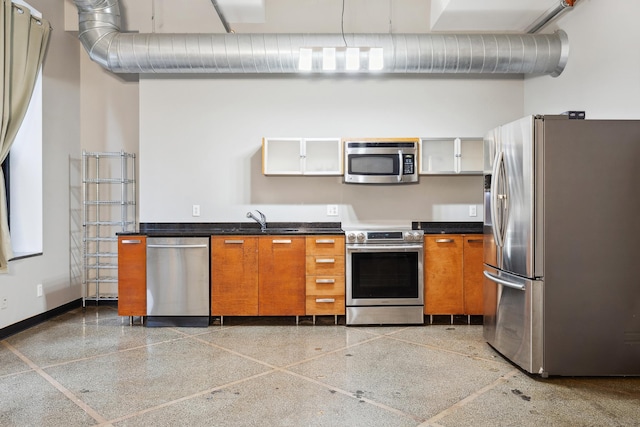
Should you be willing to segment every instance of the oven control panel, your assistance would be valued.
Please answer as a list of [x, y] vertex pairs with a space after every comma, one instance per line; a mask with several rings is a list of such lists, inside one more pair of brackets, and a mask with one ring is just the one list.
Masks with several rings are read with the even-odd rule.
[[423, 243], [424, 231], [422, 230], [400, 231], [377, 231], [349, 231], [346, 235], [347, 243], [369, 244], [382, 243]]

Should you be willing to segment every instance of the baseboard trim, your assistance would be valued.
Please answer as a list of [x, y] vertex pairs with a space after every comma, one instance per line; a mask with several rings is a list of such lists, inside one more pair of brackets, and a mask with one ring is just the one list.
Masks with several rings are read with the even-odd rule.
[[82, 298], [80, 298], [48, 311], [37, 315], [1, 329], [0, 330], [0, 339], [4, 339], [19, 332], [23, 331], [44, 322], [76, 308], [82, 307]]

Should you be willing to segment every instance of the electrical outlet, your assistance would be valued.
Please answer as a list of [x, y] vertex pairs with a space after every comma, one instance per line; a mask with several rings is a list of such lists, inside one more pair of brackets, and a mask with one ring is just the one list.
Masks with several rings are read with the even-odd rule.
[[338, 205], [327, 205], [327, 216], [338, 216], [339, 214]]
[[200, 205], [193, 205], [192, 208], [192, 216], [195, 217], [199, 217], [200, 215]]
[[37, 284], [37, 297], [42, 297], [43, 295], [43, 285], [41, 284]]
[[0, 309], [6, 309], [8, 306], [8, 298], [5, 296], [4, 296], [0, 298]]
[[475, 205], [469, 205], [469, 216], [472, 217], [476, 217], [477, 215], [477, 206]]

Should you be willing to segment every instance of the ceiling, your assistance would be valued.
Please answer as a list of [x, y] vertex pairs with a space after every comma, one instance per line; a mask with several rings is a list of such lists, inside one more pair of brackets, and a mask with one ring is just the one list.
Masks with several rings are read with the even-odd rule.
[[[264, 32], [271, 32], [273, 22], [277, 20], [279, 32], [300, 32], [300, 19], [284, 20], [281, 15], [315, 17], [332, 17], [333, 22], [337, 14], [342, 19], [344, 2], [344, 22], [347, 27], [358, 28], [354, 32], [367, 31], [361, 22], [364, 18], [374, 27], [380, 27], [380, 22], [392, 32], [397, 29], [415, 28], [418, 20], [422, 32], [523, 32], [542, 15], [560, 4], [560, 0], [357, 0], [216, 0], [232, 29], [247, 32], [261, 32], [260, 27], [264, 26]], [[368, 31], [374, 32], [381, 31], [377, 28]]]

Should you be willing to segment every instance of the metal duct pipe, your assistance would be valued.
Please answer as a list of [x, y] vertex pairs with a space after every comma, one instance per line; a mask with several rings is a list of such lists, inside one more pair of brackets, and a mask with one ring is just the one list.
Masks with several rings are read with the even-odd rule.
[[[322, 53], [319, 47], [344, 47], [344, 41], [341, 34], [147, 34], [121, 33], [119, 0], [74, 0], [79, 12], [79, 38], [92, 59], [110, 71], [117, 73], [297, 73], [301, 48], [312, 48], [315, 53], [313, 62], [317, 63]], [[514, 73], [559, 75], [565, 67], [568, 55], [568, 37], [562, 30], [551, 34], [345, 34], [348, 47], [362, 47], [360, 54], [362, 60], [368, 60], [367, 47], [383, 48], [384, 73], [456, 73], [477, 74]], [[344, 56], [336, 58], [338, 66], [344, 62]], [[367, 71], [362, 66], [359, 71]], [[337, 66], [336, 72], [342, 72]]]

